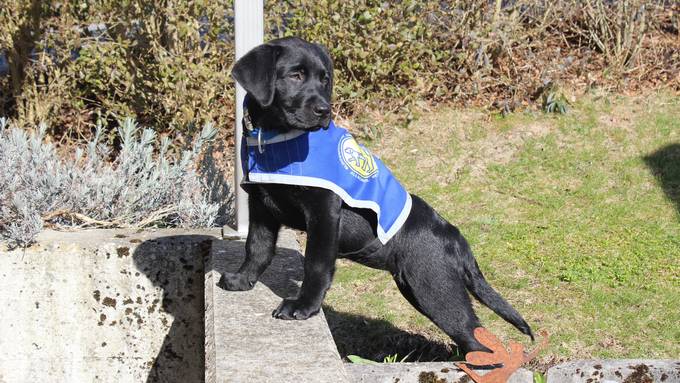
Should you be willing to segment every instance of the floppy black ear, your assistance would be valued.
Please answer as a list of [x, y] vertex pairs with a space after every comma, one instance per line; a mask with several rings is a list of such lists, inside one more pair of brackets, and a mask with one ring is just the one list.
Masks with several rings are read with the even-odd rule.
[[333, 77], [334, 79], [333, 70], [333, 64], [332, 59], [328, 50], [325, 46], [317, 43], [312, 44], [316, 47], [319, 52], [323, 62], [329, 74], [330, 82], [330, 88], [332, 93], [333, 85]]
[[275, 92], [276, 70], [276, 60], [279, 53], [280, 47], [267, 44], [263, 44], [254, 48], [236, 62], [231, 73], [233, 78], [247, 91], [255, 98], [258, 103], [264, 107], [270, 106], [273, 101]]

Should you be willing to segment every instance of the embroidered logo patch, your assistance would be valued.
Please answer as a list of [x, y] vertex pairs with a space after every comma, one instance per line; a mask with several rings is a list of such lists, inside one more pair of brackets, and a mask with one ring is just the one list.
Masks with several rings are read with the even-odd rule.
[[365, 180], [374, 177], [378, 174], [378, 167], [372, 154], [365, 148], [357, 143], [351, 135], [346, 135], [339, 141], [338, 151], [339, 156], [346, 168], [350, 170], [361, 179]]

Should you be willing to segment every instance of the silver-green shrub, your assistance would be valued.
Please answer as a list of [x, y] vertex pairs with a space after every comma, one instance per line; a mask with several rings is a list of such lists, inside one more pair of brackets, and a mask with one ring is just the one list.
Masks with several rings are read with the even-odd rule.
[[41, 125], [31, 133], [13, 126], [5, 119], [0, 119], [0, 236], [5, 237], [12, 245], [25, 246], [31, 243], [46, 223], [63, 226], [115, 227], [158, 226], [207, 227], [223, 223], [229, 215], [231, 196], [229, 186], [214, 165], [209, 154], [201, 155], [202, 151], [218, 132], [211, 124], [206, 124], [190, 148], [174, 150], [168, 137], [162, 137], [159, 142], [155, 132], [148, 128], [142, 129], [131, 119], [122, 120], [119, 127], [120, 147], [113, 161], [109, 160], [114, 149], [102, 139], [102, 128], [97, 128], [93, 138], [84, 148], [77, 148], [72, 155], [59, 156], [54, 146], [45, 140], [46, 125]]

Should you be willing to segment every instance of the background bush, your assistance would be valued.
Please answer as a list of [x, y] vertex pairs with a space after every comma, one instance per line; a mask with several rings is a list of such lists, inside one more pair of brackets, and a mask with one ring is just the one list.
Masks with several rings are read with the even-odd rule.
[[[0, 216], [0, 233], [18, 244], [28, 244], [43, 225], [140, 226], [148, 225], [205, 226], [224, 223], [229, 215], [228, 176], [218, 175], [218, 168], [229, 173], [232, 141], [234, 92], [229, 70], [233, 63], [233, 0], [84, 0], [72, 1], [4, 0], [0, 5], [0, 116], [10, 117], [12, 127], [3, 119], [0, 132]], [[565, 89], [583, 91], [596, 86], [628, 93], [662, 87], [680, 90], [679, 2], [663, 0], [448, 0], [402, 0], [398, 1], [358, 0], [265, 1], [266, 39], [294, 35], [327, 45], [335, 61], [335, 112], [345, 116], [397, 111], [408, 123], [410, 107], [418, 103], [476, 103], [507, 112], [534, 104], [548, 111], [566, 112], [569, 101]], [[211, 164], [205, 174], [197, 171], [198, 149], [185, 150], [196, 136], [199, 147], [209, 135], [204, 126], [216, 126], [223, 147], [202, 157]], [[29, 135], [25, 130], [40, 127]]]
[[[0, 13], [0, 41], [8, 62], [9, 77], [4, 79], [0, 115], [11, 116], [21, 126], [47, 122], [53, 135], [77, 137], [92, 134], [98, 121], [114, 123], [130, 115], [141, 123], [165, 131], [193, 129], [208, 121], [224, 121], [231, 111], [232, 84], [228, 77], [228, 68], [233, 60], [233, 47], [229, 36], [232, 25], [229, 16], [232, 6], [229, 2], [203, 1], [166, 1], [160, 2], [105, 0], [68, 1], [8, 0], [3, 3]], [[115, 134], [115, 125], [109, 129]]]
[[[540, 100], [543, 92], [556, 86], [579, 89], [599, 86], [628, 92], [664, 86], [679, 89], [680, 43], [678, 37], [678, 1], [648, 0], [522, 0], [512, 1], [490, 0], [404, 0], [392, 2], [372, 0], [304, 0], [296, 1], [266, 1], [267, 38], [297, 35], [328, 45], [336, 62], [336, 108], [345, 115], [370, 110], [389, 111], [413, 105], [413, 101], [478, 103], [508, 111]], [[31, 0], [5, 0], [0, 7], [0, 74], [0, 114], [12, 118], [18, 126], [32, 126], [44, 121], [50, 127], [47, 133], [59, 139], [90, 138], [98, 122], [105, 126], [108, 139], [115, 139], [117, 121], [127, 116], [162, 132], [178, 131], [191, 134], [206, 121], [214, 121], [227, 139], [232, 131], [233, 83], [228, 74], [233, 61], [233, 4], [231, 0], [167, 0], [163, 1], [115, 0], [45, 1]]]

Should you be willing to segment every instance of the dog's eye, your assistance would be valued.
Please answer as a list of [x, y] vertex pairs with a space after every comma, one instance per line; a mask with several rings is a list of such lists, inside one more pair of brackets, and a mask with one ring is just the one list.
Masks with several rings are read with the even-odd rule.
[[294, 80], [299, 81], [303, 81], [304, 79], [304, 73], [301, 71], [297, 71], [289, 74], [288, 77]]
[[328, 75], [325, 75], [325, 73], [321, 79], [321, 82], [324, 86], [328, 84], [329, 83], [329, 79]]

